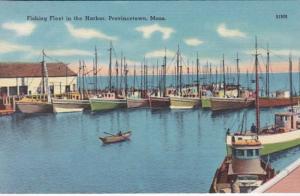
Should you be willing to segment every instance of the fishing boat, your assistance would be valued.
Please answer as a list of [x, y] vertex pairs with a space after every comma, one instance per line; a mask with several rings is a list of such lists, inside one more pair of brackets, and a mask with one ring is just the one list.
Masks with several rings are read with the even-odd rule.
[[[299, 115], [298, 110], [294, 111], [293, 106], [292, 106], [290, 111], [286, 112], [276, 113], [275, 116], [275, 120], [274, 125], [270, 126], [260, 129], [259, 125], [251, 127], [251, 131], [232, 133], [227, 135], [227, 143], [228, 147], [232, 146], [231, 142], [230, 137], [234, 135], [238, 135], [240, 139], [241, 137], [246, 139], [252, 136], [254, 131], [258, 135], [261, 142], [264, 147], [262, 153], [263, 155], [275, 153], [284, 150], [300, 145], [300, 119]], [[260, 103], [259, 94], [256, 94], [256, 108], [260, 108]], [[289, 63], [289, 67], [292, 71], [292, 65], [291, 58], [290, 56]], [[259, 82], [256, 78], [256, 85], [259, 86]], [[292, 102], [292, 96], [290, 93], [290, 102]], [[259, 116], [259, 109], [256, 114]], [[260, 117], [257, 117], [258, 122]], [[292, 86], [289, 87], [292, 89]], [[255, 74], [258, 75], [258, 73]], [[258, 76], [255, 77], [258, 78]], [[255, 91], [258, 92], [258, 90]]]
[[180, 59], [181, 55], [180, 54], [179, 47], [178, 45], [177, 58], [177, 64], [176, 68], [177, 72], [176, 78], [179, 84], [178, 86], [177, 84], [176, 94], [178, 94], [174, 96], [170, 96], [170, 108], [173, 109], [189, 109], [198, 108], [200, 104], [199, 91], [199, 78], [198, 74], [199, 70], [199, 63], [198, 54], [197, 57], [197, 86], [195, 87], [191, 86], [188, 86], [184, 88], [182, 88], [182, 66], [180, 63]]
[[170, 104], [170, 97], [166, 97], [154, 96], [150, 96], [149, 100], [150, 106], [153, 109], [158, 109], [169, 108]]
[[225, 157], [223, 162], [220, 167], [216, 171], [209, 192], [212, 193], [247, 193], [251, 192], [266, 182], [271, 179], [276, 175], [275, 171], [270, 164], [263, 161], [260, 157], [260, 151], [263, 147], [260, 141], [255, 136], [249, 139], [239, 138], [232, 135], [232, 154]]
[[126, 99], [124, 99], [116, 98], [115, 93], [108, 92], [100, 95], [98, 95], [98, 97], [89, 98], [90, 105], [91, 107], [91, 111], [95, 112], [96, 111], [101, 111], [117, 109], [121, 108], [125, 108], [127, 107], [127, 103]]
[[[273, 107], [283, 107], [288, 106], [297, 105], [300, 100], [300, 96], [293, 96], [292, 94], [293, 90], [291, 87], [293, 86], [292, 83], [293, 82], [292, 77], [292, 70], [289, 70], [289, 75], [290, 75], [289, 79], [290, 91], [285, 91], [281, 90], [275, 91], [277, 92], [270, 93], [270, 79], [269, 75], [270, 65], [270, 61], [269, 48], [267, 48], [266, 70], [266, 74], [265, 79], [266, 77], [265, 88], [265, 95], [264, 97], [260, 97], [259, 100], [260, 107], [264, 108]], [[292, 99], [290, 99], [290, 96], [292, 96]]]
[[129, 132], [125, 132], [114, 135], [112, 134], [109, 136], [103, 137], [99, 137], [100, 140], [105, 144], [109, 144], [113, 143], [122, 142], [130, 139], [131, 133], [131, 131], [127, 131]]
[[260, 100], [260, 107], [264, 108], [273, 107], [282, 107], [294, 105], [297, 105], [300, 99], [300, 97], [293, 97], [292, 102], [291, 101], [289, 97], [260, 97], [259, 102]]
[[170, 108], [173, 109], [189, 109], [198, 108], [200, 104], [200, 98], [196, 97], [187, 97], [175, 96], [171, 96], [170, 99]]
[[53, 111], [53, 107], [51, 101], [50, 104], [47, 100], [43, 99], [38, 99], [25, 97], [18, 101], [16, 101], [16, 103], [17, 109], [21, 112], [25, 114], [42, 113], [52, 113]]
[[215, 97], [211, 97], [210, 99], [212, 112], [213, 111], [215, 111], [230, 110], [246, 108], [254, 106], [255, 100], [254, 98], [233, 98]]
[[23, 113], [27, 114], [38, 113], [52, 113], [53, 111], [52, 102], [51, 104], [50, 89], [48, 83], [48, 72], [47, 65], [44, 59], [45, 57], [44, 49], [42, 52], [43, 56], [42, 64], [42, 70], [45, 70], [42, 74], [43, 85], [42, 88], [42, 95], [31, 96], [29, 97], [25, 97], [18, 101], [16, 101], [16, 105], [18, 110]]
[[167, 90], [166, 89], [166, 53], [164, 57], [164, 62], [162, 66], [162, 75], [161, 84], [159, 87], [159, 89], [155, 90], [149, 98], [150, 107], [153, 109], [164, 109], [169, 108], [170, 104], [170, 99], [166, 94]]
[[53, 111], [56, 113], [60, 113], [77, 112], [83, 112], [81, 111], [86, 110], [90, 109], [90, 104], [89, 100], [72, 99], [62, 98], [52, 98]]
[[136, 93], [139, 93], [137, 92], [136, 91], [134, 95], [133, 93], [132, 95], [127, 97], [127, 108], [145, 108], [150, 107], [149, 98], [141, 98], [145, 96], [142, 96], [136, 95]]

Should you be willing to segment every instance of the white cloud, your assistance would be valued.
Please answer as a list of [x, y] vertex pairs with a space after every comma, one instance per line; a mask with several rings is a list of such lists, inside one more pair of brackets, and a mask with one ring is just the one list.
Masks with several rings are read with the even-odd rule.
[[19, 23], [13, 22], [2, 23], [2, 28], [8, 30], [13, 31], [19, 36], [27, 36], [31, 35], [31, 34], [34, 30], [36, 28], [36, 24], [32, 22]]
[[169, 50], [159, 49], [161, 50], [157, 50], [146, 53], [145, 56], [147, 58], [157, 58], [164, 57], [166, 53], [167, 58], [168, 57], [172, 57], [171, 58], [175, 56], [176, 54], [176, 52]]
[[4, 53], [19, 52], [27, 52], [32, 51], [32, 47], [28, 45], [25, 45], [12, 43], [5, 41], [0, 40], [0, 53]]
[[185, 39], [184, 40], [185, 44], [189, 45], [190, 46], [198, 46], [204, 43], [205, 42], [197, 38], [187, 38]]
[[72, 24], [67, 22], [65, 24], [70, 34], [74, 37], [84, 39], [89, 39], [96, 38], [101, 39], [114, 41], [118, 39], [117, 38], [112, 36], [107, 35], [101, 31], [90, 28], [75, 28]]
[[246, 33], [242, 32], [238, 29], [229, 29], [227, 28], [225, 23], [223, 23], [219, 25], [217, 29], [218, 34], [223, 37], [227, 37], [232, 38], [237, 37], [244, 38], [246, 37]]
[[175, 32], [175, 30], [173, 28], [169, 27], [165, 27], [161, 26], [158, 24], [152, 24], [154, 25], [142, 26], [136, 27], [136, 31], [143, 33], [143, 37], [147, 39], [151, 37], [153, 33], [158, 32], [162, 33], [164, 41], [165, 40], [169, 38], [170, 38], [171, 34]]
[[85, 50], [75, 49], [55, 49], [49, 50], [45, 49], [45, 53], [49, 56], [63, 56], [61, 57], [70, 56], [93, 56], [93, 53], [89, 51]]

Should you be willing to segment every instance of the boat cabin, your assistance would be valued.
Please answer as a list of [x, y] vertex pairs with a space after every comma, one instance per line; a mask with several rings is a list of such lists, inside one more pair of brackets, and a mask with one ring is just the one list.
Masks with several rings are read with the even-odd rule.
[[266, 171], [264, 169], [261, 164], [260, 155], [260, 150], [262, 147], [261, 143], [256, 139], [244, 139], [238, 138], [236, 141], [233, 135], [232, 142], [232, 160], [229, 165], [228, 172], [228, 178], [231, 182], [232, 188], [232, 192], [250, 192], [261, 185], [264, 181], [264, 176], [266, 175]]
[[275, 114], [275, 127], [280, 129], [284, 131], [285, 132], [296, 129], [299, 129], [300, 127], [300, 119], [298, 114], [296, 113], [289, 112], [285, 112], [283, 113], [279, 113]]
[[100, 98], [107, 99], [116, 99], [116, 96], [114, 92], [107, 92], [102, 94], [101, 93]]

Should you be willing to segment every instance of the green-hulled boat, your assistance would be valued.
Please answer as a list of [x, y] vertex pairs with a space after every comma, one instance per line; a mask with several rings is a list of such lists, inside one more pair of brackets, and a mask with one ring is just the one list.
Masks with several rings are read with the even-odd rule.
[[205, 109], [207, 108], [211, 108], [211, 101], [210, 97], [201, 97], [201, 107]]
[[200, 103], [200, 98], [196, 97], [187, 97], [171, 96], [170, 99], [170, 108], [173, 109], [191, 109], [199, 107]]
[[99, 98], [91, 98], [89, 99], [91, 107], [91, 111], [95, 112], [96, 111], [100, 111], [111, 110], [121, 108], [125, 108], [127, 107], [127, 103], [126, 99], [121, 99], [115, 98], [115, 94], [113, 93], [107, 93], [103, 95]]

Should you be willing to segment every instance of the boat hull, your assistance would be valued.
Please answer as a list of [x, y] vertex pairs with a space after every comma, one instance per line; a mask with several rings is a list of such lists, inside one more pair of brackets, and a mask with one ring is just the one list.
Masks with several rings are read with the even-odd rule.
[[170, 104], [170, 98], [168, 97], [150, 97], [150, 107], [153, 109], [158, 109], [169, 108]]
[[17, 102], [16, 104], [19, 111], [25, 114], [42, 113], [52, 113], [53, 111], [53, 107], [51, 103], [35, 102]]
[[261, 108], [268, 107], [281, 107], [293, 105], [297, 105], [300, 100], [300, 97], [293, 97], [292, 102], [292, 104], [290, 98], [284, 98], [286, 97], [280, 98], [273, 97], [275, 98], [269, 97], [271, 98], [265, 97], [260, 97], [259, 100], [259, 105]]
[[[278, 152], [292, 148], [300, 145], [300, 129], [296, 130], [282, 133], [259, 135], [259, 139], [263, 146], [263, 149], [261, 150], [261, 154], [264, 155], [270, 154]], [[231, 149], [231, 139], [232, 135], [227, 135], [227, 142], [226, 142], [229, 149], [230, 151]], [[240, 136], [237, 135], [236, 137], [241, 137], [247, 139], [253, 137], [248, 135]]]
[[83, 112], [81, 111], [86, 110], [90, 109], [90, 105], [89, 100], [80, 100], [62, 99], [52, 99], [53, 107], [53, 111], [56, 113], [74, 112]]
[[145, 108], [150, 106], [149, 101], [149, 99], [135, 98], [127, 98], [127, 108]]
[[200, 98], [196, 98], [182, 97], [170, 97], [170, 108], [173, 109], [191, 109], [199, 107], [200, 103]]
[[88, 100], [90, 100], [91, 110], [92, 111], [103, 111], [116, 109], [121, 108], [126, 108], [127, 106], [127, 104], [126, 99], [110, 99], [96, 98], [92, 98]]
[[[233, 186], [233, 177], [228, 175], [229, 166], [232, 162], [231, 156], [227, 156], [224, 160], [221, 165], [216, 171], [212, 181], [212, 183], [209, 190], [209, 193], [235, 193]], [[273, 178], [276, 174], [275, 170], [268, 164], [267, 164], [262, 160], [260, 160], [260, 164], [263, 169], [264, 167], [264, 169], [266, 173], [265, 175], [259, 175], [259, 179], [262, 180], [262, 184]], [[247, 193], [242, 191], [237, 193]]]
[[201, 100], [201, 107], [205, 109], [211, 108], [211, 101], [209, 97], [202, 97]]
[[115, 136], [99, 137], [100, 140], [105, 144], [109, 144], [113, 143], [122, 142], [128, 140], [129, 140], [130, 136], [131, 136], [131, 132], [129, 131], [130, 132], [126, 132], [121, 135], [122, 136], [115, 135]]
[[254, 106], [254, 99], [236, 98], [211, 98], [211, 108], [213, 111], [217, 111], [230, 110], [246, 108]]

